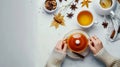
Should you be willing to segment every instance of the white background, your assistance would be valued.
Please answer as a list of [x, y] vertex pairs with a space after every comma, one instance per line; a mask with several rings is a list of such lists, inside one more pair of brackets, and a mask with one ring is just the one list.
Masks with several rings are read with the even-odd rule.
[[[45, 1], [41, 0], [0, 0], [0, 67], [44, 67], [45, 64], [58, 40], [62, 39], [66, 33], [74, 29], [80, 29], [79, 25], [77, 24], [76, 17], [79, 11], [83, 10], [83, 9], [91, 10], [94, 16], [94, 19], [98, 21], [99, 23], [94, 25], [93, 27], [86, 30], [85, 30], [90, 36], [95, 35], [97, 35], [103, 42], [105, 48], [113, 55], [117, 57], [120, 57], [120, 52], [119, 54], [120, 48], [120, 41], [112, 42], [112, 43], [105, 39], [106, 35], [106, 29], [103, 28], [101, 24], [102, 24], [103, 18], [96, 14], [93, 9], [92, 2], [90, 5], [89, 9], [85, 8], [87, 7], [82, 8], [80, 4], [78, 6], [77, 4], [78, 8], [76, 11], [73, 12], [75, 13], [73, 18], [71, 19], [70, 19], [65, 16], [65, 21], [66, 25], [65, 27], [61, 26], [57, 29], [53, 28], [55, 27], [50, 27], [50, 23], [51, 25], [53, 15], [50, 15], [44, 12], [42, 8], [43, 2]], [[63, 62], [63, 67], [105, 67], [104, 64], [103, 64], [97, 60], [96, 60], [92, 54], [90, 54], [87, 58], [82, 61], [80, 60], [74, 60], [67, 57], [65, 60], [64, 64]], [[69, 10], [68, 8], [68, 12], [72, 12]]]

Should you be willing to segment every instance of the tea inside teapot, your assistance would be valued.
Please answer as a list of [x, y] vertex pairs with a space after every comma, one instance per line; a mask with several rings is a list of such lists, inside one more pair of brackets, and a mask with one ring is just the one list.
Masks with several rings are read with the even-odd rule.
[[84, 34], [80, 33], [73, 33], [75, 34], [71, 34], [68, 38], [67, 41], [68, 45], [68, 49], [69, 48], [74, 52], [80, 52], [84, 51], [87, 47], [88, 43], [88, 39], [87, 38]]

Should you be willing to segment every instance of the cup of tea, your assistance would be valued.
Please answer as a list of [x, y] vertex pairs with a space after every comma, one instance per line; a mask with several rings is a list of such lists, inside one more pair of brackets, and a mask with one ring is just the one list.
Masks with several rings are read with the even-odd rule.
[[77, 16], [77, 20], [80, 27], [84, 28], [88, 28], [92, 26], [94, 23], [94, 19], [93, 15], [90, 11], [86, 10], [82, 10], [84, 11], [80, 11]]
[[110, 12], [114, 10], [117, 3], [117, 1], [115, 0], [94, 0], [93, 4], [94, 2], [94, 5], [93, 6], [97, 14], [102, 15], [110, 15], [112, 13]]

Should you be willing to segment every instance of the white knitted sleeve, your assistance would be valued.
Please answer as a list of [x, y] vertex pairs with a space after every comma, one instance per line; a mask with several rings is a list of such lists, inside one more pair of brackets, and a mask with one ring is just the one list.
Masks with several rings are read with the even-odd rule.
[[116, 58], [111, 55], [103, 48], [98, 52], [98, 53], [94, 55], [95, 57], [99, 59], [106, 64], [107, 67], [110, 67], [113, 62], [117, 60]]
[[114, 61], [111, 66], [112, 67], [120, 67], [120, 59], [119, 59], [115, 61]]
[[61, 67], [61, 64], [64, 59], [66, 55], [67, 54], [64, 54], [60, 53], [55, 50], [54, 50], [50, 57], [49, 58], [47, 62], [46, 67]]

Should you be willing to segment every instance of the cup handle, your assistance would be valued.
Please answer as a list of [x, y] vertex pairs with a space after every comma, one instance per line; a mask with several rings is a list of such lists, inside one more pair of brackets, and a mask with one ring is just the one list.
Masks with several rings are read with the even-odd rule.
[[92, 26], [96, 26], [98, 23], [98, 21], [94, 21]]
[[113, 17], [115, 16], [115, 12], [113, 11], [114, 10], [110, 11], [110, 16]]
[[94, 24], [98, 24], [98, 21], [94, 21]]

